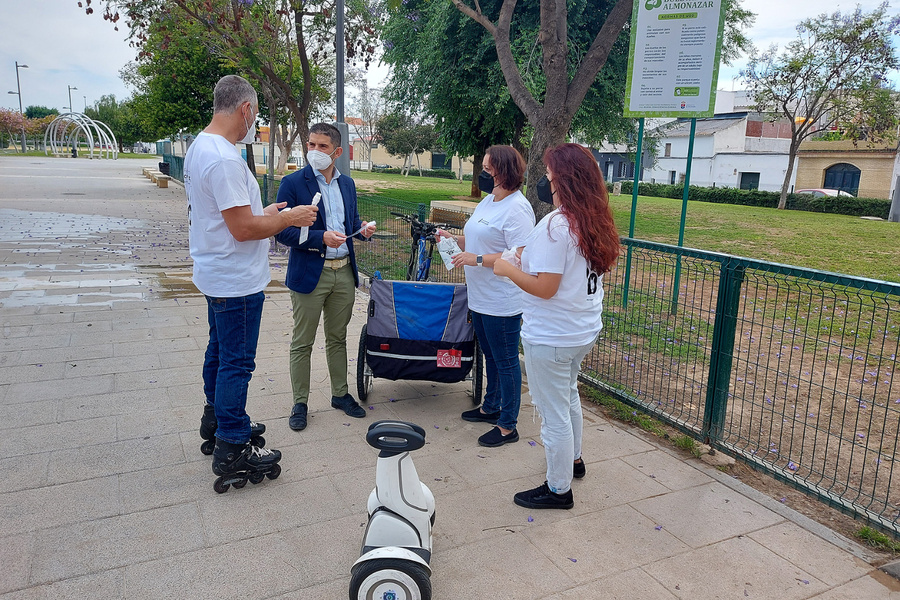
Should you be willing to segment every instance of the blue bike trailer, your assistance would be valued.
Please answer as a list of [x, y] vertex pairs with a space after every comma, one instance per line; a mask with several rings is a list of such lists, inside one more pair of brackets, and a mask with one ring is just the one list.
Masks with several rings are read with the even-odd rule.
[[482, 360], [467, 304], [467, 289], [465, 284], [432, 282], [392, 281], [373, 279], [371, 283], [367, 322], [363, 329], [360, 340], [358, 372], [358, 389], [360, 400], [365, 400], [373, 377], [394, 380], [421, 380], [445, 383], [457, 383], [468, 378], [473, 380], [473, 396], [477, 395], [479, 404], [481, 392]]

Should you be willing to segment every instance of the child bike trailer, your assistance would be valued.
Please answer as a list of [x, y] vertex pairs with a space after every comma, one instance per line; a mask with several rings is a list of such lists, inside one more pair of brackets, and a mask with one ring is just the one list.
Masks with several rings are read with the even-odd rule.
[[468, 380], [472, 382], [472, 402], [476, 405], [481, 403], [483, 372], [483, 360], [467, 306], [467, 290], [465, 284], [371, 279], [367, 324], [363, 326], [360, 337], [357, 370], [357, 388], [359, 400], [365, 402], [375, 377], [393, 380], [421, 380], [445, 383], [455, 383]]

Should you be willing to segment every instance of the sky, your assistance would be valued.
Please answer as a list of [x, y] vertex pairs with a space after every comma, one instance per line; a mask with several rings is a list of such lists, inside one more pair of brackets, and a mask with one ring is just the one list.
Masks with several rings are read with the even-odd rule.
[[[110, 23], [102, 19], [102, 0], [94, 0], [95, 14], [88, 16], [77, 5], [77, 0], [0, 0], [0, 13], [4, 18], [4, 26], [0, 35], [0, 107], [19, 109], [19, 98], [7, 91], [16, 91], [16, 62], [29, 66], [19, 70], [23, 106], [40, 105], [61, 110], [69, 104], [69, 85], [76, 89], [71, 90], [71, 101], [78, 112], [91, 105], [103, 95], [112, 94], [122, 101], [133, 93], [119, 78], [119, 70], [136, 57], [136, 51], [128, 45], [125, 26], [116, 32]], [[821, 0], [742, 0], [742, 6], [757, 13], [756, 22], [747, 34], [761, 51], [774, 43], [782, 47], [796, 36], [795, 28], [799, 21], [827, 10], [851, 11], [858, 2], [865, 11], [872, 11], [881, 0], [842, 1], [832, 5]], [[736, 77], [746, 61], [742, 58], [732, 67], [722, 66], [717, 87], [728, 90], [742, 88]], [[369, 87], [380, 87], [387, 74], [386, 68], [375, 65], [369, 71]], [[891, 11], [900, 11], [900, 0], [892, 0]], [[890, 78], [897, 86], [900, 81], [900, 74], [894, 72]]]

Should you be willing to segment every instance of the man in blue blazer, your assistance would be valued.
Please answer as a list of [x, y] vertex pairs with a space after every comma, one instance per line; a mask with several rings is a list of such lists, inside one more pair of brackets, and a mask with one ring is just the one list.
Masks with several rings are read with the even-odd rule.
[[331, 384], [332, 406], [355, 418], [365, 417], [366, 412], [349, 393], [347, 370], [348, 364], [346, 342], [347, 326], [351, 317], [358, 283], [358, 273], [351, 234], [362, 240], [368, 239], [375, 232], [375, 226], [361, 220], [358, 213], [355, 183], [350, 177], [339, 172], [333, 162], [342, 152], [340, 131], [330, 124], [318, 123], [310, 128], [307, 158], [308, 166], [282, 179], [276, 202], [286, 202], [288, 208], [311, 204], [319, 193], [317, 219], [309, 228], [290, 227], [275, 236], [277, 240], [290, 248], [286, 284], [290, 291], [294, 324], [290, 353], [290, 370], [294, 403], [288, 425], [297, 432], [306, 428], [310, 386], [311, 354], [320, 317], [324, 315], [326, 358]]

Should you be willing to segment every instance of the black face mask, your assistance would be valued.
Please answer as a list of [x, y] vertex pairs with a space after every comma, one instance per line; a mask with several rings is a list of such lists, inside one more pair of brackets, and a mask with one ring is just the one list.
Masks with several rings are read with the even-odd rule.
[[537, 183], [536, 186], [539, 201], [552, 205], [553, 205], [553, 193], [551, 190], [550, 182], [545, 174]]
[[493, 176], [489, 174], [483, 170], [480, 174], [478, 178], [478, 185], [480, 190], [486, 193], [490, 194], [493, 190], [495, 185]]

